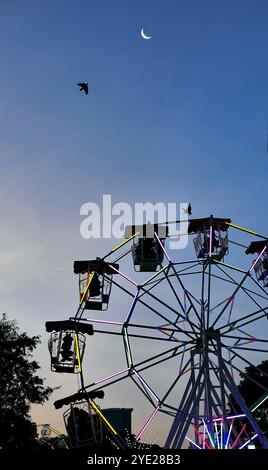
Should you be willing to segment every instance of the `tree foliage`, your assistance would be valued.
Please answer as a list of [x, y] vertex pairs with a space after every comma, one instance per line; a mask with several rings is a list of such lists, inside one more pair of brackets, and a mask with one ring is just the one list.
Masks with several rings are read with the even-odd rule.
[[36, 373], [40, 367], [37, 362], [33, 359], [33, 351], [40, 342], [39, 336], [30, 337], [25, 333], [20, 333], [15, 321], [10, 321], [4, 313], [0, 319], [0, 447], [4, 448], [12, 446], [17, 447], [22, 447], [35, 438], [37, 432], [35, 424], [31, 422], [29, 414], [30, 408], [32, 404], [43, 404], [49, 397], [53, 391], [53, 389], [44, 385], [44, 379], [40, 378]]
[[[244, 372], [240, 374], [241, 380], [238, 386], [238, 388], [247, 405], [250, 409], [254, 408], [259, 402], [263, 402], [252, 413], [255, 420], [262, 431], [264, 436], [268, 439], [268, 361], [264, 360], [259, 365], [255, 366], [251, 365], [245, 368]], [[236, 401], [232, 395], [229, 396], [229, 404], [232, 413], [235, 411], [241, 412], [241, 411]], [[240, 428], [237, 424], [237, 428], [240, 429]], [[267, 401], [265, 398], [267, 395]]]

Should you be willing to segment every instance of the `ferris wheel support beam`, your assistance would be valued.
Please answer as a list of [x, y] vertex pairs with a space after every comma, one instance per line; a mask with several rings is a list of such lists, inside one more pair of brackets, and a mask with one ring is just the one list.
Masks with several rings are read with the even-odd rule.
[[259, 440], [263, 447], [267, 449], [268, 449], [268, 442], [252, 415], [251, 411], [250, 410], [247, 406], [232, 377], [229, 372], [229, 371], [224, 362], [223, 360], [221, 363], [223, 370], [225, 373], [224, 377], [224, 381], [240, 407], [246, 415], [250, 422], [254, 430], [258, 435]]
[[191, 392], [187, 400], [184, 410], [187, 417], [187, 419], [181, 418], [180, 414], [175, 417], [174, 423], [174, 427], [171, 431], [164, 447], [174, 449], [179, 449], [182, 447], [184, 440], [194, 416], [195, 403], [193, 400], [194, 398], [197, 403], [200, 399], [205, 387], [205, 380], [201, 381], [202, 376], [204, 372], [204, 364], [198, 374], [196, 381], [193, 385]]
[[[241, 286], [241, 288], [246, 295], [260, 308], [262, 309], [262, 308], [254, 298], [253, 298], [245, 287]], [[218, 266], [218, 270], [219, 268], [227, 277], [235, 282], [235, 280], [227, 273]], [[267, 299], [268, 298], [264, 299], [267, 300]]]
[[[227, 417], [226, 409], [226, 405], [225, 403], [229, 401], [229, 394], [225, 386], [224, 379], [222, 371], [221, 363], [223, 359], [221, 355], [217, 369], [215, 369], [215, 364], [210, 360], [212, 367], [214, 368], [214, 372], [220, 384], [220, 386], [223, 391], [223, 395], [220, 400], [220, 398], [217, 393], [215, 388], [212, 388], [213, 393], [216, 395], [218, 401], [219, 407], [219, 416], [223, 416], [224, 426], [224, 430], [226, 434], [228, 430], [228, 421], [229, 417]], [[233, 412], [236, 414], [236, 418], [239, 422], [242, 429], [243, 424], [241, 418], [246, 416], [244, 413], [239, 415], [233, 403], [232, 405]], [[233, 434], [237, 437], [238, 435], [235, 426], [233, 429]], [[224, 421], [223, 410], [225, 406], [225, 419]], [[247, 430], [245, 429], [245, 433], [248, 438], [249, 436]], [[215, 350], [216, 354], [218, 353], [218, 344]], [[217, 421], [217, 418], [212, 421]]]
[[[233, 364], [232, 366], [240, 373], [254, 383], [259, 387], [263, 389], [266, 393], [268, 393], [268, 389], [251, 377], [249, 376], [243, 371], [239, 368]], [[234, 356], [237, 356], [243, 361], [247, 364], [252, 367], [259, 372], [265, 377], [268, 378], [268, 374], [267, 374], [259, 369], [259, 368], [246, 359], [238, 353], [236, 352], [234, 352]]]

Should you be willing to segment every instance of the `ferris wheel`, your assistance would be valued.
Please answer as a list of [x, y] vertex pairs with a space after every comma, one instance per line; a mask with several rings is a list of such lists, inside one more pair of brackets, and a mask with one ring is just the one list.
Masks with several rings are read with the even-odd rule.
[[[268, 443], [254, 417], [256, 410], [268, 397], [268, 389], [261, 383], [249, 377], [262, 392], [258, 401], [248, 407], [237, 386], [238, 377], [246, 377], [245, 367], [251, 366], [258, 371], [256, 364], [268, 353], [266, 336], [268, 313], [268, 238], [232, 223], [230, 219], [210, 217], [190, 220], [186, 236], [193, 239], [192, 256], [183, 257], [182, 251], [168, 250], [169, 223], [126, 228], [126, 239], [103, 257], [92, 260], [74, 261], [74, 273], [79, 276], [79, 304], [76, 314], [67, 320], [46, 323], [46, 330], [52, 334], [49, 343], [52, 371], [79, 374], [81, 384], [77, 393], [55, 402], [55, 407], [69, 406], [64, 418], [71, 445], [88, 445], [102, 441], [103, 429], [107, 429], [122, 447], [128, 446], [96, 402], [109, 394], [110, 387], [132, 380], [149, 413], [135, 436], [135, 444], [140, 442], [146, 430], [153, 426], [157, 416], [165, 415], [170, 423], [163, 447], [177, 449], [188, 446], [198, 449], [242, 449], [254, 444], [259, 447], [268, 448]], [[86, 335], [99, 335], [107, 341], [112, 336], [122, 342], [125, 353], [125, 367], [112, 370], [107, 377], [92, 378], [92, 383], [85, 384], [82, 364], [85, 351]], [[128, 298], [129, 308], [112, 316], [97, 316], [102, 312], [109, 311], [113, 296], [112, 288]], [[94, 318], [89, 317], [88, 312], [95, 312]]]

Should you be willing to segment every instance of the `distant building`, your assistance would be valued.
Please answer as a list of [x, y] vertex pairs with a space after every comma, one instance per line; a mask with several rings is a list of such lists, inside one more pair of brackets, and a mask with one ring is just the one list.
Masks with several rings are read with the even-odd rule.
[[133, 408], [108, 408], [106, 409], [102, 409], [102, 412], [105, 417], [109, 422], [115, 429], [117, 432], [123, 436], [128, 435], [130, 436], [132, 433], [132, 414]]

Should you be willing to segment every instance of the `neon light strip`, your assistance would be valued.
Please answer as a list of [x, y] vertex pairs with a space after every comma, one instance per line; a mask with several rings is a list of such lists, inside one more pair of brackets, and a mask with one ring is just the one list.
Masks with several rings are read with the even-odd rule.
[[199, 449], [202, 449], [199, 445], [194, 442], [189, 438], [186, 436], [184, 437], [196, 447]]
[[90, 284], [95, 273], [94, 271], [88, 281], [86, 288], [80, 301], [80, 305], [81, 305], [84, 299], [84, 298], [88, 291], [89, 287]]
[[115, 268], [111, 265], [109, 265], [109, 267], [119, 274], [126, 279], [136, 286], [138, 286], [138, 284], [130, 278]]
[[159, 409], [160, 406], [157, 406], [157, 407], [154, 411], [151, 416], [145, 424], [141, 430], [138, 435], [135, 439], [137, 441], [138, 441], [145, 430], [153, 419]]
[[226, 450], [228, 447], [229, 442], [232, 428], [233, 426], [233, 421], [235, 420], [232, 420], [231, 427], [230, 425], [229, 431], [226, 442], [225, 447]]
[[115, 251], [125, 244], [132, 239], [136, 237], [136, 235], [137, 235], [141, 232], [139, 231], [137, 232], [132, 236], [129, 238], [125, 240], [121, 243], [112, 249], [111, 252], [114, 252]]
[[225, 221], [225, 225], [226, 224], [234, 228], [236, 228], [245, 232], [250, 233], [254, 235], [257, 235], [258, 237], [258, 233], [242, 227], [231, 223], [229, 223]]
[[133, 371], [137, 377], [138, 377], [141, 382], [147, 389], [155, 399], [155, 400], [159, 402], [160, 401], [158, 397], [157, 397], [153, 391], [144, 380], [140, 375], [134, 368]]
[[75, 339], [76, 353], [78, 361], [79, 372], [81, 372], [82, 369], [81, 365], [81, 361], [79, 347], [77, 334], [75, 332]]
[[94, 386], [95, 385], [99, 384], [103, 382], [119, 375], [125, 372], [129, 371], [130, 368], [125, 368], [127, 369], [124, 369], [111, 375], [99, 380], [96, 382], [94, 382]]
[[[53, 428], [54, 427], [49, 426], [49, 429], [56, 434], [61, 437], [62, 437], [65, 447], [65, 448], [69, 449], [69, 448], [62, 433], [59, 432]], [[50, 445], [53, 447], [51, 444]], [[47, 442], [46, 440], [45, 442]]]
[[255, 435], [246, 442], [240, 447], [238, 448], [241, 449], [244, 447], [248, 444], [259, 435], [258, 434], [257, 432]]
[[171, 260], [168, 254], [167, 253], [167, 252], [164, 247], [158, 236], [156, 232], [154, 234], [157, 239], [159, 244], [160, 244], [160, 246], [162, 249], [165, 255], [169, 261], [170, 263], [171, 261]]
[[205, 422], [203, 418], [202, 419], [203, 423], [205, 427], [211, 443], [212, 447], [215, 448], [215, 446], [212, 438], [209, 432]]
[[251, 412], [253, 412], [263, 403], [267, 400], [268, 396], [268, 393], [265, 398], [264, 396], [264, 399], [259, 402], [261, 403], [258, 403], [255, 407], [251, 409]]
[[253, 263], [250, 269], [249, 270], [250, 273], [254, 267], [264, 252], [267, 248], [266, 244], [263, 249], [260, 253], [256, 259]]
[[139, 290], [138, 290], [135, 296], [136, 297], [134, 297], [128, 312], [127, 316], [125, 320], [125, 324], [128, 323], [131, 316], [133, 312], [133, 310], [135, 306], [139, 292]]
[[89, 400], [90, 403], [95, 410], [101, 417], [103, 420], [115, 435], [119, 434], [117, 432], [105, 417], [96, 405], [92, 400]]
[[191, 424], [192, 426], [196, 432], [200, 437], [205, 445], [208, 449], [212, 449], [211, 448], [207, 443], [206, 441], [196, 427], [192, 422]]
[[53, 432], [59, 436], [63, 435], [61, 434], [63, 433], [61, 433], [53, 428], [54, 427], [49, 426], [49, 429]]
[[143, 284], [140, 285], [143, 286], [145, 285], [156, 277], [162, 272], [169, 267], [167, 266], [169, 265], [167, 265], [157, 272], [143, 283]]
[[234, 442], [231, 447], [232, 450], [233, 448], [243, 432], [246, 426], [246, 425], [245, 423], [242, 429], [236, 438]]
[[223, 425], [222, 420], [220, 424], [221, 424], [221, 432], [220, 430], [221, 438], [221, 443], [220, 448], [223, 449]]
[[128, 365], [131, 366], [133, 362], [132, 359], [131, 352], [130, 348], [129, 341], [126, 329], [124, 327], [124, 332], [123, 332], [125, 340], [125, 341], [127, 352]]
[[[211, 307], [210, 312], [214, 311], [215, 309], [227, 302], [231, 299], [233, 298], [231, 297], [229, 297], [227, 298], [212, 308]], [[232, 300], [231, 301], [232, 303]]]
[[[246, 417], [246, 414], [240, 414], [238, 415], [227, 416], [226, 418], [227, 420], [232, 419], [240, 418], [241, 417]], [[223, 419], [223, 417], [219, 417], [221, 418], [215, 418], [214, 417], [213, 422], [216, 421], [222, 421]]]
[[216, 437], [218, 448], [219, 450], [220, 446], [219, 442], [218, 431], [217, 422], [215, 421], [214, 423], [216, 431]]
[[246, 274], [248, 272], [246, 271], [245, 271], [235, 266], [225, 263], [222, 262], [215, 259], [214, 258], [213, 263], [215, 263], [219, 264], [228, 268], [230, 268], [242, 273]]
[[210, 236], [209, 251], [209, 257], [211, 257], [212, 253], [212, 224], [210, 227]]
[[117, 325], [122, 326], [123, 324], [122, 322], [118, 322], [105, 320], [91, 319], [87, 319], [89, 318], [83, 320], [85, 320], [86, 321], [98, 323], [107, 324]]

